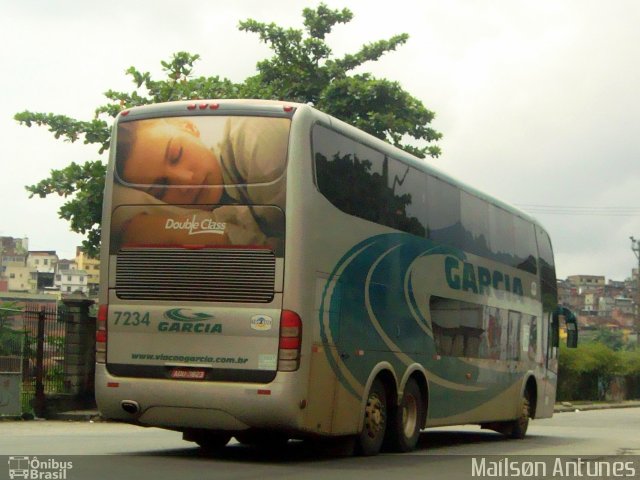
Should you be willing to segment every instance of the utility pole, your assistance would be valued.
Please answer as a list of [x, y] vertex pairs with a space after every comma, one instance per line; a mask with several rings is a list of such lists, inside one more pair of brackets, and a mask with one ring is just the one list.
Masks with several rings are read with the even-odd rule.
[[631, 236], [630, 238], [631, 242], [631, 248], [638, 260], [638, 266], [636, 272], [636, 291], [635, 314], [636, 338], [636, 342], [640, 345], [640, 241]]

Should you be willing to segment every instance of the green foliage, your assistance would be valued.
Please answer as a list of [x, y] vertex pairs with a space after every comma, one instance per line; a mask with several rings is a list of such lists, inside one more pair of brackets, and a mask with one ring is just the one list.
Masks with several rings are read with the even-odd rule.
[[600, 327], [597, 331], [595, 335], [593, 340], [598, 343], [603, 344], [607, 346], [611, 349], [617, 351], [622, 350], [625, 345], [623, 332], [619, 330], [614, 330], [607, 328]]
[[[322, 110], [420, 157], [440, 155], [440, 148], [431, 143], [441, 138], [441, 134], [428, 126], [435, 115], [396, 82], [376, 78], [367, 73], [352, 74], [355, 69], [368, 62], [376, 61], [382, 56], [407, 42], [409, 35], [401, 34], [364, 45], [357, 52], [335, 59], [325, 38], [336, 25], [349, 23], [354, 15], [347, 9], [333, 10], [321, 3], [316, 9], [303, 9], [303, 29], [284, 28], [273, 23], [267, 24], [250, 19], [240, 22], [239, 30], [258, 34], [260, 40], [270, 47], [275, 55], [257, 63], [258, 73], [238, 83], [216, 76], [194, 76], [194, 66], [201, 56], [184, 52], [175, 53], [170, 60], [161, 62], [164, 78], [155, 80], [149, 72], [142, 72], [132, 66], [126, 72], [135, 86], [130, 92], [105, 91], [106, 103], [96, 108], [94, 118], [87, 121], [73, 119], [63, 115], [25, 111], [14, 115], [16, 120], [26, 126], [45, 126], [55, 137], [72, 143], [81, 140], [86, 144], [96, 144], [100, 155], [108, 150], [113, 120], [121, 110], [145, 104], [187, 99], [242, 98], [280, 99], [312, 104]], [[83, 245], [89, 255], [96, 255], [99, 248], [102, 194], [106, 169], [100, 161], [90, 161], [81, 166], [74, 163], [63, 169], [51, 171], [50, 177], [26, 188], [30, 195], [44, 197], [54, 194], [69, 198], [57, 213], [71, 223], [71, 230], [88, 236]], [[402, 143], [408, 138], [411, 143]]]
[[49, 178], [43, 179], [39, 183], [25, 187], [30, 193], [30, 199], [35, 195], [43, 198], [51, 194], [56, 194], [63, 197], [72, 197], [63, 204], [58, 213], [60, 217], [69, 221], [71, 230], [88, 236], [82, 244], [89, 256], [97, 256], [100, 239], [100, 227], [102, 204], [106, 167], [101, 161], [97, 160], [80, 165], [73, 162], [62, 170], [52, 170]]
[[570, 349], [562, 345], [560, 349], [558, 395], [558, 400], [600, 400], [613, 377], [619, 376], [630, 377], [640, 377], [640, 351], [616, 351], [603, 343], [595, 342], [582, 343], [577, 349]]
[[331, 10], [322, 4], [315, 10], [307, 8], [303, 12], [305, 30], [286, 29], [273, 23], [268, 24], [250, 20], [240, 22], [240, 29], [258, 34], [261, 40], [273, 50], [274, 56], [258, 63], [258, 78], [263, 88], [258, 92], [262, 98], [279, 98], [306, 103], [312, 103], [320, 109], [345, 121], [379, 138], [387, 140], [421, 158], [427, 155], [437, 157], [441, 150], [436, 146], [417, 147], [402, 143], [403, 137], [408, 136], [428, 143], [440, 139], [442, 135], [427, 126], [436, 116], [417, 99], [401, 88], [399, 83], [375, 78], [367, 73], [348, 76], [350, 72], [368, 62], [376, 61], [387, 52], [393, 51], [408, 40], [408, 34], [397, 35], [387, 40], [381, 40], [365, 45], [357, 53], [345, 55], [341, 58], [331, 58], [332, 51], [324, 40], [336, 24], [349, 22], [353, 16], [349, 9]]
[[623, 370], [623, 374], [630, 376], [636, 376], [640, 377], [640, 352], [639, 348], [634, 350], [624, 351], [619, 354], [622, 362]]
[[[59, 390], [64, 391], [64, 387], [62, 387], [65, 378], [64, 371], [63, 367], [57, 365], [47, 369], [45, 377], [50, 383], [53, 383], [53, 389], [56, 390], [61, 389]], [[53, 393], [58, 393], [60, 392], [54, 391]]]
[[569, 349], [562, 345], [560, 353], [560, 366], [567, 368], [570, 372], [580, 374], [589, 374], [609, 377], [616, 375], [621, 375], [625, 373], [624, 363], [621, 355], [604, 344], [596, 342], [591, 342], [580, 345], [577, 349]]
[[106, 121], [96, 118], [90, 121], [81, 121], [73, 119], [63, 115], [48, 114], [42, 113], [34, 113], [29, 111], [25, 111], [15, 115], [14, 119], [28, 127], [35, 125], [40, 126], [47, 126], [49, 131], [53, 134], [56, 139], [62, 138], [71, 143], [76, 142], [83, 135], [85, 144], [97, 143], [101, 146], [99, 152], [101, 154], [108, 149], [110, 136], [109, 127]]
[[8, 356], [21, 355], [22, 351], [24, 332], [22, 331], [17, 331], [9, 327], [8, 320], [11, 316], [18, 314], [23, 310], [14, 302], [4, 302], [0, 304], [0, 356]]
[[61, 336], [48, 336], [46, 340], [48, 345], [57, 353], [55, 354], [64, 354], [65, 338]]
[[17, 302], [2, 302], [0, 305], [0, 327], [4, 327], [7, 320], [10, 317], [21, 312], [22, 312], [22, 308], [18, 306]]
[[0, 356], [20, 356], [22, 353], [22, 349], [24, 333], [25, 332], [12, 330], [5, 327], [0, 327]]

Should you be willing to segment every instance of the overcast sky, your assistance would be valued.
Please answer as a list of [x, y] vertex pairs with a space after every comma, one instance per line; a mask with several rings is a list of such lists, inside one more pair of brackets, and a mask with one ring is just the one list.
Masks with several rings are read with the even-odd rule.
[[[534, 214], [548, 229], [554, 244], [559, 278], [574, 274], [606, 275], [607, 279], [625, 279], [637, 263], [628, 237], [640, 235], [640, 3], [636, 0], [419, 0], [387, 2], [364, 0], [325, 1], [330, 7], [351, 9], [355, 16], [350, 24], [339, 26], [327, 39], [337, 55], [355, 51], [363, 44], [406, 32], [411, 36], [407, 44], [364, 70], [398, 82], [438, 115], [432, 126], [444, 134], [441, 159], [429, 160], [453, 176]], [[28, 237], [31, 250], [56, 250], [60, 257], [71, 258], [83, 238], [69, 231], [68, 223], [56, 215], [62, 199], [29, 199], [24, 187], [47, 177], [51, 169], [100, 158], [95, 147], [58, 141], [44, 128], [18, 126], [12, 115], [24, 110], [62, 114], [87, 121], [108, 89], [131, 90], [132, 84], [124, 72], [130, 65], [160, 75], [160, 62], [180, 50], [202, 55], [196, 67], [196, 75], [217, 75], [239, 81], [255, 73], [255, 62], [271, 54], [255, 35], [238, 31], [238, 21], [250, 18], [300, 28], [302, 8], [318, 6], [318, 2], [303, 0], [183, 0], [112, 0], [108, 2], [37, 0], [0, 0], [0, 93], [0, 133], [3, 148], [0, 191], [0, 236]]]

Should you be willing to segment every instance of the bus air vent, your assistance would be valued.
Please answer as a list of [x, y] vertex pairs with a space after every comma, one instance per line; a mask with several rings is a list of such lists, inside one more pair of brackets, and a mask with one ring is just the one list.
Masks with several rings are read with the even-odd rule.
[[120, 299], [145, 300], [228, 302], [268, 303], [273, 299], [275, 284], [275, 257], [272, 251], [265, 249], [204, 248], [200, 249], [188, 249], [168, 247], [156, 248], [138, 248], [130, 247], [119, 250], [116, 266], [116, 294]]

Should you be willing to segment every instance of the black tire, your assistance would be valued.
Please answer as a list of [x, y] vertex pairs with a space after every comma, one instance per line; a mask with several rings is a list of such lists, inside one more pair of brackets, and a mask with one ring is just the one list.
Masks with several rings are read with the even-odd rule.
[[337, 437], [324, 437], [308, 438], [304, 440], [307, 450], [321, 456], [338, 457], [352, 457], [356, 452], [356, 438], [353, 436], [339, 436]]
[[385, 445], [390, 450], [396, 452], [408, 452], [414, 450], [419, 439], [421, 429], [423, 427], [426, 413], [422, 393], [416, 381], [412, 378], [406, 382], [401, 403], [394, 409], [393, 413], [390, 417]]
[[365, 408], [363, 426], [362, 430], [357, 438], [357, 453], [363, 456], [371, 456], [376, 455], [380, 452], [385, 436], [387, 425], [387, 399], [385, 386], [380, 379], [375, 379], [367, 395], [367, 400]]
[[225, 447], [230, 440], [232, 436], [230, 433], [211, 431], [212, 432], [203, 431], [199, 431], [187, 435], [183, 435], [184, 440], [192, 441], [198, 444], [203, 450], [210, 451], [216, 451]]
[[250, 431], [242, 432], [235, 435], [236, 440], [242, 444], [254, 446], [277, 449], [281, 447], [285, 447], [287, 444], [289, 439], [287, 435], [282, 433], [256, 430], [252, 430]]
[[510, 423], [508, 437], [514, 439], [523, 439], [525, 436], [529, 425], [531, 409], [531, 395], [528, 390], [527, 390], [523, 396], [520, 406], [520, 412], [519, 417]]

